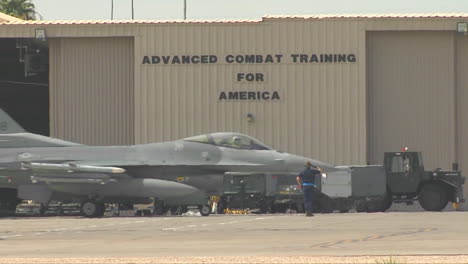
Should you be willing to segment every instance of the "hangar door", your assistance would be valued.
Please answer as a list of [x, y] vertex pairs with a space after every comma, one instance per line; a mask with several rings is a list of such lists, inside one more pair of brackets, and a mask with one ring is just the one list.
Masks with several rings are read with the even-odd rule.
[[398, 151], [403, 147], [407, 146], [410, 150], [423, 152], [425, 167], [429, 169], [441, 168], [450, 169], [456, 157], [455, 140], [456, 136], [455, 117], [455, 85], [454, 34], [450, 32], [369, 32], [367, 36], [367, 77], [368, 149], [368, 161], [372, 164], [381, 164], [384, 151]]
[[[456, 64], [456, 87], [457, 109], [456, 117], [457, 133], [457, 139], [456, 144], [459, 166], [466, 178], [468, 175], [468, 36], [462, 35], [456, 35], [456, 52], [455, 56]], [[465, 200], [467, 198], [468, 190], [468, 180], [464, 187]], [[464, 206], [468, 208], [466, 201]]]
[[80, 143], [94, 145], [125, 145], [134, 143], [134, 106], [133, 102], [134, 66], [133, 59], [134, 49], [133, 38], [117, 37], [110, 38], [66, 38], [50, 39], [50, 112], [51, 136]]

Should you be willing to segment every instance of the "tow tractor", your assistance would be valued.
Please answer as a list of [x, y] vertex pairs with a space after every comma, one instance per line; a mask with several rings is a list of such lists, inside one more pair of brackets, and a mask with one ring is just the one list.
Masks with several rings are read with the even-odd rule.
[[[406, 148], [403, 152], [384, 152], [384, 165], [371, 165], [337, 166], [337, 171], [322, 174], [315, 180], [318, 187], [314, 201], [314, 211], [324, 213], [338, 211], [343, 213], [353, 209], [359, 212], [383, 212], [389, 209], [393, 203], [401, 203], [412, 204], [417, 200], [426, 211], [442, 211], [451, 201], [456, 209], [460, 203], [464, 202], [463, 195], [463, 186], [465, 179], [456, 165], [451, 172], [439, 168], [432, 171], [425, 171], [421, 152], [408, 152]], [[286, 212], [286, 208], [291, 208], [298, 212], [303, 212], [303, 195], [300, 189], [295, 188], [296, 175], [252, 175], [226, 175], [224, 181], [224, 191], [218, 204], [218, 212], [223, 213], [225, 209], [251, 209], [256, 208], [259, 213]]]
[[381, 211], [385, 211], [391, 207], [392, 203], [400, 203], [413, 204], [414, 201], [419, 201], [422, 208], [428, 211], [440, 211], [446, 207], [449, 201], [453, 203], [454, 207], [458, 208], [459, 203], [464, 202], [463, 195], [463, 186], [465, 179], [459, 170], [457, 164], [453, 164], [453, 170], [449, 171], [438, 168], [432, 171], [425, 171], [421, 152], [411, 152], [403, 151], [401, 152], [386, 152], [384, 156], [384, 166], [386, 174], [387, 190], [387, 195], [382, 206]]

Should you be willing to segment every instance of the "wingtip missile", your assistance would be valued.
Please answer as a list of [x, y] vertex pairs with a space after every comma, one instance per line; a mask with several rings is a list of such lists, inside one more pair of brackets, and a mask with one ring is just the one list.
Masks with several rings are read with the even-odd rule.
[[95, 166], [83, 165], [78, 165], [71, 163], [53, 164], [55, 163], [42, 163], [26, 162], [22, 162], [22, 169], [40, 170], [45, 171], [55, 171], [78, 172], [82, 172], [101, 173], [118, 174], [126, 172], [126, 170], [122, 168], [116, 167]]
[[112, 173], [123, 173], [127, 170], [120, 168], [116, 167], [112, 167], [112, 169], [111, 167]]

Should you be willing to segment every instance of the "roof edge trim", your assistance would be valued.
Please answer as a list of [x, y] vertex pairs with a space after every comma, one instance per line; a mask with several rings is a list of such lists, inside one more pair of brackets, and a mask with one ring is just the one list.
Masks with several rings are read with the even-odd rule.
[[20, 19], [6, 14], [0, 12], [0, 22], [15, 22], [24, 21]]

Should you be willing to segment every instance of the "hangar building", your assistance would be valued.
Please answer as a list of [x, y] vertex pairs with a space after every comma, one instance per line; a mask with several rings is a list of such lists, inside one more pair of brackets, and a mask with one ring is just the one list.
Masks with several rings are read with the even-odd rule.
[[354, 15], [266, 16], [259, 20], [219, 21], [95, 21], [88, 20], [40, 21], [23, 21], [4, 15], [0, 15], [0, 105], [30, 131], [77, 142], [96, 145], [144, 143], [171, 140], [214, 131], [237, 131], [251, 135], [277, 149], [311, 157], [335, 164], [381, 164], [384, 151], [398, 151], [403, 147], [423, 151], [427, 169], [450, 168], [455, 161], [468, 172], [468, 39], [465, 32], [468, 14], [415, 14], [411, 15]]

